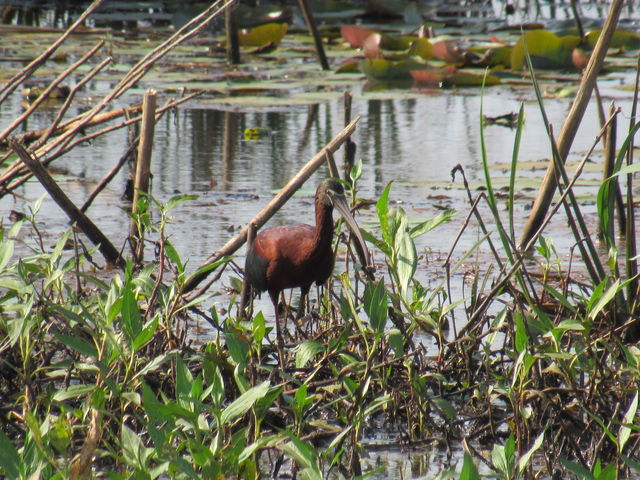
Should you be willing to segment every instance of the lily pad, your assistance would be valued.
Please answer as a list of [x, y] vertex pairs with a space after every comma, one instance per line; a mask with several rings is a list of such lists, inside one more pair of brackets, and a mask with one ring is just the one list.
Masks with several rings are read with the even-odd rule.
[[486, 86], [499, 84], [501, 80], [497, 77], [492, 75], [487, 75], [485, 80], [484, 74], [477, 73], [461, 70], [451, 67], [440, 69], [432, 69], [414, 70], [409, 73], [418, 84], [435, 85], [447, 87], [458, 87], [483, 86], [483, 80]]
[[239, 41], [241, 46], [250, 46], [257, 47], [272, 43], [275, 44], [279, 44], [286, 33], [288, 29], [288, 24], [284, 23], [269, 23], [249, 29], [241, 29], [239, 32]]
[[359, 62], [360, 71], [366, 75], [369, 79], [384, 80], [409, 80], [411, 76], [410, 72], [414, 70], [419, 70], [428, 68], [427, 64], [412, 57], [395, 62], [384, 59], [365, 59]]
[[574, 36], [560, 37], [547, 30], [534, 30], [525, 33], [520, 38], [513, 48], [511, 54], [511, 68], [514, 70], [521, 70], [525, 64], [526, 51], [529, 52], [534, 68], [545, 69], [575, 69], [572, 60], [572, 52], [580, 40]]
[[[619, 48], [636, 49], [640, 48], [640, 35], [639, 33], [617, 28], [611, 40], [610, 48]], [[591, 48], [594, 48], [597, 41], [601, 33], [602, 29], [597, 29], [586, 34], [586, 41]]]

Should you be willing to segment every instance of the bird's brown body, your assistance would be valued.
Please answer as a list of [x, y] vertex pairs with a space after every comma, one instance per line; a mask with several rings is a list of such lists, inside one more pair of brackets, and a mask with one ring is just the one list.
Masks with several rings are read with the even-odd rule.
[[[304, 224], [272, 227], [260, 232], [256, 237], [248, 253], [245, 268], [248, 279], [255, 291], [268, 291], [277, 313], [277, 303], [283, 289], [300, 287], [303, 299], [313, 283], [322, 284], [326, 282], [332, 273], [334, 262], [332, 243], [334, 231], [332, 215], [334, 206], [339, 209], [361, 244], [366, 256], [366, 247], [346, 204], [342, 185], [334, 180], [324, 180], [317, 189], [315, 200], [316, 227]], [[364, 262], [368, 263], [368, 256]]]

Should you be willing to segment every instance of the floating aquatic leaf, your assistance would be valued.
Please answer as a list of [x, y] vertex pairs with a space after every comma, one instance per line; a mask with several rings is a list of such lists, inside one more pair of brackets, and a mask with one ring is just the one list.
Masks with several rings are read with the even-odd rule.
[[432, 48], [433, 56], [438, 59], [450, 63], [465, 63], [465, 58], [464, 51], [460, 46], [458, 42], [450, 40], [440, 40], [432, 44]]
[[409, 56], [418, 56], [424, 59], [428, 60], [434, 58], [433, 47], [430, 41], [426, 38], [420, 38], [413, 40], [410, 46], [409, 51]]
[[572, 51], [577, 44], [575, 36], [563, 37], [562, 38], [547, 30], [535, 30], [524, 33], [520, 38], [514, 47], [511, 53], [511, 67], [514, 71], [522, 69], [525, 63], [526, 52], [529, 51], [534, 68], [547, 69], [573, 69], [572, 55]]
[[[636, 49], [640, 48], [640, 35], [639, 33], [617, 28], [611, 40], [610, 48], [619, 48]], [[588, 32], [586, 35], [586, 43], [593, 49], [601, 33], [602, 29], [599, 29]]]
[[[431, 69], [413, 70], [409, 73], [418, 84], [427, 85], [450, 86], [481, 86], [485, 77], [484, 74], [467, 72], [450, 67], [441, 69]], [[495, 85], [500, 83], [500, 79], [492, 75], [486, 75], [485, 86]]]
[[414, 58], [408, 58], [397, 62], [393, 62], [385, 59], [367, 59], [360, 61], [359, 68], [368, 78], [380, 80], [409, 80], [411, 77], [410, 71], [428, 68], [427, 64]]
[[284, 23], [270, 23], [262, 25], [249, 29], [241, 29], [239, 32], [239, 41], [241, 46], [252, 46], [257, 47], [272, 43], [275, 44], [279, 44], [286, 33], [288, 29], [288, 24]]
[[341, 34], [345, 41], [349, 43], [352, 48], [358, 48], [362, 47], [366, 38], [371, 34], [376, 33], [375, 30], [365, 28], [353, 25], [343, 25], [340, 30]]

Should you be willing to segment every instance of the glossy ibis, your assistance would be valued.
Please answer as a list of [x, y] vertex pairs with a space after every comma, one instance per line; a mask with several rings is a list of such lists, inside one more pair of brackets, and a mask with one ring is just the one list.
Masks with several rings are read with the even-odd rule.
[[327, 178], [318, 187], [315, 196], [315, 227], [305, 224], [272, 227], [259, 232], [249, 250], [246, 261], [245, 270], [249, 282], [255, 291], [261, 292], [267, 290], [275, 308], [276, 330], [279, 345], [283, 345], [278, 318], [278, 300], [283, 289], [299, 287], [301, 291], [301, 308], [312, 284], [322, 285], [330, 278], [334, 265], [334, 258], [332, 244], [334, 229], [332, 214], [334, 207], [341, 213], [359, 243], [358, 253], [366, 270], [370, 263], [367, 248], [345, 198], [343, 185], [338, 181]]

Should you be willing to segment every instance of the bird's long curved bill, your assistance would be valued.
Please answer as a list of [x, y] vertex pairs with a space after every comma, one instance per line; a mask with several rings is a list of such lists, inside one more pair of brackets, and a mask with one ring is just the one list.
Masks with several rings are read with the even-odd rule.
[[350, 209], [345, 198], [340, 196], [335, 196], [333, 199], [334, 207], [338, 209], [338, 210], [345, 220], [350, 229], [353, 233], [356, 239], [356, 249], [361, 262], [366, 272], [370, 265], [370, 259], [368, 250], [364, 240], [361, 234], [358, 226], [355, 220], [351, 214]]

